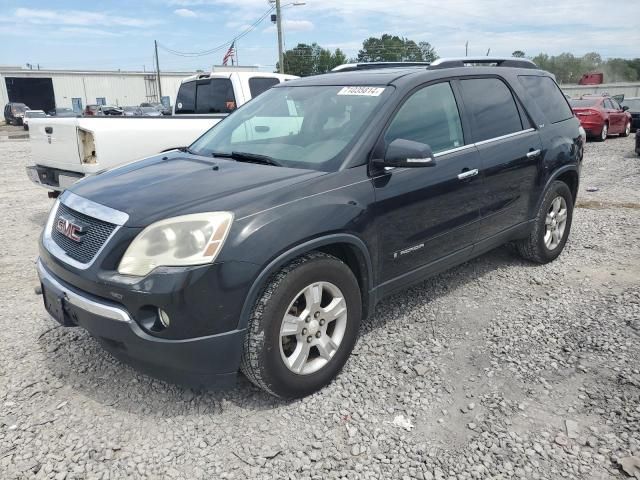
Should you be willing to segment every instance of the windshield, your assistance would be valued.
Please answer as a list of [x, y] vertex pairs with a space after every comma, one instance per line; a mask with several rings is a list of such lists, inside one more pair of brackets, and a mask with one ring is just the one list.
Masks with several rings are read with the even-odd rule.
[[630, 110], [635, 111], [640, 111], [640, 98], [638, 99], [629, 99], [625, 100], [622, 104], [624, 106], [628, 106]]
[[14, 104], [12, 107], [12, 111], [16, 113], [20, 113], [24, 112], [29, 109], [28, 108], [25, 104]]
[[201, 137], [191, 146], [191, 150], [200, 155], [230, 155], [235, 152], [266, 156], [287, 167], [334, 171], [340, 167], [348, 151], [348, 146], [356, 139], [376, 108], [382, 101], [388, 88], [378, 87], [305, 86], [301, 87], [280, 87], [270, 89], [219, 123]]
[[580, 108], [597, 106], [600, 102], [601, 99], [597, 98], [593, 98], [589, 99], [570, 99], [569, 102], [571, 106], [571, 107]]

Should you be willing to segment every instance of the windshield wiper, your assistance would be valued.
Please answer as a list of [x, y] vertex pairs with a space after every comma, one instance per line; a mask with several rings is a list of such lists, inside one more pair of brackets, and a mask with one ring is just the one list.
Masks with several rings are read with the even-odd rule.
[[194, 155], [199, 155], [199, 154], [190, 149], [188, 146], [184, 146], [182, 147], [178, 147], [177, 150]]
[[273, 158], [266, 155], [257, 154], [246, 152], [231, 151], [231, 153], [223, 152], [212, 152], [211, 154], [213, 157], [230, 158], [238, 161], [251, 163], [264, 164], [276, 166], [282, 166], [282, 164]]

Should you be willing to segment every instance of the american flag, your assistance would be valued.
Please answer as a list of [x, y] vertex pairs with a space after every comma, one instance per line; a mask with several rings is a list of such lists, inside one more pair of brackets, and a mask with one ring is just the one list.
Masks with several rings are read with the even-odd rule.
[[229, 57], [230, 58], [232, 59], [232, 65], [233, 63], [233, 59], [235, 56], [235, 42], [232, 42], [232, 43], [228, 50], [224, 55], [222, 64], [225, 66], [228, 64]]

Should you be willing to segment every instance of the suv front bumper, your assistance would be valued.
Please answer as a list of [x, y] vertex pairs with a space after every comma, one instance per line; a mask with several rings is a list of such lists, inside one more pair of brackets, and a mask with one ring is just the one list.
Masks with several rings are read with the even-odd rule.
[[51, 273], [39, 258], [37, 265], [46, 309], [64, 326], [82, 326], [93, 336], [113, 355], [143, 372], [155, 377], [175, 383], [196, 387], [223, 386], [233, 384], [239, 367], [245, 330], [236, 330], [209, 336], [176, 340], [154, 337], [143, 331], [126, 310], [119, 305], [94, 296], [69, 285]]

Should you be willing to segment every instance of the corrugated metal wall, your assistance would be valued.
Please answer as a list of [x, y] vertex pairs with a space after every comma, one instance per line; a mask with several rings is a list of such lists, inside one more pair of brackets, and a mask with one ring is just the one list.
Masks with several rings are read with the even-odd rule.
[[[9, 101], [4, 77], [38, 77], [51, 78], [53, 83], [56, 106], [72, 108], [72, 98], [81, 98], [83, 107], [88, 104], [95, 104], [98, 97], [104, 97], [109, 105], [138, 105], [143, 102], [157, 100], [148, 98], [148, 93], [155, 91], [155, 85], [151, 88], [145, 85], [145, 77], [150, 77], [153, 84], [155, 84], [155, 77], [151, 71], [147, 74], [139, 73], [81, 73], [64, 73], [40, 71], [16, 72], [2, 71], [0, 75], [0, 104], [4, 105]], [[170, 97], [171, 105], [173, 105], [181, 80], [192, 74], [188, 73], [171, 74], [161, 75], [162, 89], [162, 95]]]

